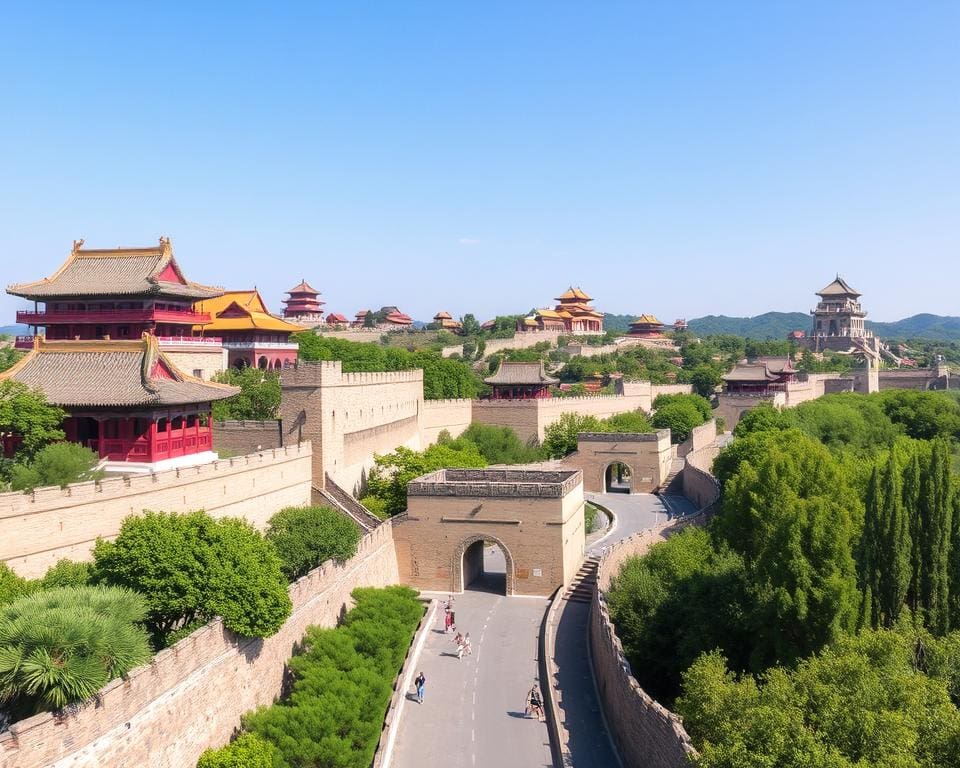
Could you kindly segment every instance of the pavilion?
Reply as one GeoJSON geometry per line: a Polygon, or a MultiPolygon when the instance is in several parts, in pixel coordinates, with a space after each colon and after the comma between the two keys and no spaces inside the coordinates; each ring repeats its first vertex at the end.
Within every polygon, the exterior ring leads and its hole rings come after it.
{"type": "Polygon", "coordinates": [[[559,383],[558,379],[548,376],[545,371],[543,362],[512,362],[503,360],[495,374],[483,380],[492,386],[491,400],[519,400],[551,398],[551,387],[559,383]]]}
{"type": "Polygon", "coordinates": [[[310,326],[323,322],[323,311],[322,306],[325,302],[319,299],[320,293],[305,281],[301,279],[301,283],[286,291],[288,298],[283,300],[285,306],[283,310],[283,317],[295,323],[310,326]]]}

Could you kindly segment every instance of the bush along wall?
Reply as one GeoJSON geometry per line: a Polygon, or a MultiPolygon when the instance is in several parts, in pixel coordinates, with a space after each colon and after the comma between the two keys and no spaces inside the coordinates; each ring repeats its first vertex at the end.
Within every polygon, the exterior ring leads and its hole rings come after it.
{"type": "Polygon", "coordinates": [[[247,764],[269,768],[305,768],[315,766],[330,768],[368,768],[373,759],[396,678],[424,610],[416,592],[406,587],[358,588],[351,593],[356,604],[336,629],[308,628],[301,651],[288,663],[294,679],[289,697],[278,704],[256,710],[244,717],[244,735],[222,749],[205,751],[198,763],[198,768],[228,768],[247,764]],[[256,751],[256,761],[250,762],[250,753],[256,751]]]}

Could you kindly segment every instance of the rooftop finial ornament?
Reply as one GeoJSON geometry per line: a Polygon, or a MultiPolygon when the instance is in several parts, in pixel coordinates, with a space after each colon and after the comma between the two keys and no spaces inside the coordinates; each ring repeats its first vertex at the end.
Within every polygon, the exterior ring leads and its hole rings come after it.
{"type": "Polygon", "coordinates": [[[73,247],[72,249],[74,253],[81,249],[85,241],[81,238],[73,241],[73,247]]]}

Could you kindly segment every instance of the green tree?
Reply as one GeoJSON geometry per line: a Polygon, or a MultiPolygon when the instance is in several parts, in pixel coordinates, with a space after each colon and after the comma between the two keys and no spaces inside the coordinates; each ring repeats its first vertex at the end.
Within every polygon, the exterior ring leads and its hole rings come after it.
{"type": "Polygon", "coordinates": [[[952,508],[949,446],[945,440],[939,439],[933,442],[930,462],[921,475],[920,511],[921,525],[921,581],[920,586],[921,604],[926,620],[926,625],[937,634],[944,634],[949,628],[949,570],[950,554],[949,550],[952,527],[952,508]]]}
{"type": "Polygon", "coordinates": [[[0,608],[0,702],[6,702],[16,715],[29,715],[39,711],[62,708],[68,704],[89,699],[108,682],[149,659],[150,649],[146,634],[137,624],[144,617],[145,607],[141,598],[129,590],[107,587],[85,586],[39,591],[20,598],[0,608]]]}
{"type": "Polygon", "coordinates": [[[360,537],[360,532],[356,524],[341,513],[328,507],[310,506],[306,507],[286,507],[275,514],[269,519],[266,537],[276,550],[280,558],[284,575],[291,582],[328,560],[333,559],[340,563],[347,562],[356,552],[360,537]]]}
{"type": "Polygon", "coordinates": [[[29,464],[15,464],[11,469],[11,489],[29,491],[39,487],[57,486],[64,487],[72,483],[101,479],[105,474],[96,468],[100,460],[98,454],[86,447],[75,443],[54,443],[45,446],[36,452],[29,464]]]}
{"type": "Polygon", "coordinates": [[[889,628],[895,625],[905,604],[910,585],[912,573],[911,561],[912,545],[910,534],[910,514],[903,504],[903,461],[900,457],[900,452],[896,446],[890,451],[884,476],[883,499],[883,523],[881,556],[885,567],[879,573],[880,607],[884,625],[889,628]]]}
{"type": "Polygon", "coordinates": [[[216,421],[231,420],[269,420],[277,417],[281,399],[281,390],[278,372],[265,371],[258,368],[248,367],[241,370],[230,368],[217,375],[214,380],[218,382],[240,387],[240,392],[232,397],[213,403],[213,416],[216,421]]]}
{"type": "Polygon", "coordinates": [[[693,429],[709,420],[712,416],[712,410],[709,402],[699,395],[661,395],[654,402],[655,411],[651,419],[652,425],[658,429],[671,429],[671,441],[676,444],[686,440],[693,429]]]}
{"type": "Polygon", "coordinates": [[[133,589],[144,596],[148,611],[145,623],[155,643],[162,647],[168,643],[171,635],[180,628],[221,616],[227,629],[246,636],[269,636],[276,632],[290,614],[291,604],[280,566],[280,559],[271,545],[245,521],[230,518],[215,520],[202,511],[186,514],[147,512],[143,515],[125,518],[116,541],[97,540],[94,550],[94,579],[99,582],[133,589]]]}
{"type": "Polygon", "coordinates": [[[466,448],[465,443],[471,443],[488,464],[517,464],[535,462],[543,459],[543,453],[535,446],[523,443],[511,427],[482,424],[474,422],[456,439],[449,438],[449,433],[444,440],[443,435],[437,441],[456,450],[466,448]]]}
{"type": "Polygon", "coordinates": [[[576,450],[578,434],[582,432],[598,432],[605,431],[603,426],[597,418],[592,416],[573,413],[564,413],[557,421],[546,427],[542,447],[549,458],[562,458],[576,450]]]}
{"type": "Polygon", "coordinates": [[[918,439],[930,440],[939,437],[960,437],[960,403],[941,392],[906,390],[889,390],[874,396],[879,400],[884,411],[894,424],[901,425],[908,436],[918,439]]]}
{"type": "Polygon", "coordinates": [[[695,393],[705,398],[709,398],[713,396],[717,387],[722,383],[722,371],[718,369],[715,365],[707,364],[700,364],[693,369],[690,375],[690,382],[695,393]]]}
{"type": "Polygon", "coordinates": [[[616,433],[649,433],[653,431],[653,426],[648,416],[641,410],[612,415],[603,421],[604,431],[616,433]]]}
{"type": "Polygon", "coordinates": [[[12,347],[0,348],[0,372],[6,371],[22,358],[25,353],[17,350],[12,347]]]}
{"type": "Polygon", "coordinates": [[[22,437],[16,453],[16,460],[21,463],[27,463],[45,446],[52,442],[62,440],[65,435],[62,429],[62,423],[67,414],[63,409],[49,404],[41,391],[32,390],[20,382],[8,379],[0,382],[0,432],[13,433],[22,437]]]}
{"type": "Polygon", "coordinates": [[[481,332],[480,324],[473,314],[467,313],[460,319],[461,327],[461,333],[465,336],[472,336],[479,335],[481,332]]]}
{"type": "Polygon", "coordinates": [[[92,579],[92,564],[88,562],[78,562],[63,558],[57,561],[55,565],[51,566],[40,580],[39,585],[41,589],[51,589],[65,587],[76,587],[88,585],[92,579]]]}
{"type": "Polygon", "coordinates": [[[201,755],[197,763],[197,768],[283,768],[282,756],[273,744],[255,733],[243,733],[228,745],[217,749],[207,749],[201,755]]]}
{"type": "Polygon", "coordinates": [[[29,593],[32,587],[28,580],[18,575],[8,566],[4,563],[0,561],[0,607],[12,601],[29,593]]]}
{"type": "Polygon", "coordinates": [[[378,504],[389,517],[405,511],[407,504],[407,484],[417,477],[442,468],[470,467],[485,467],[487,463],[474,444],[466,442],[455,448],[449,445],[435,444],[421,453],[402,446],[392,453],[375,457],[375,466],[368,477],[367,494],[362,501],[366,504],[369,496],[379,498],[378,504]]]}

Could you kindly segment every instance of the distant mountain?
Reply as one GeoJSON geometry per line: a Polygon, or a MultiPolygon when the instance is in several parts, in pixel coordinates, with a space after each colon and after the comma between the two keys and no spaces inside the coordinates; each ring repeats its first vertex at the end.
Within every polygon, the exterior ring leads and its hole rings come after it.
{"type": "Polygon", "coordinates": [[[29,327],[24,325],[9,325],[7,326],[0,326],[0,335],[11,335],[9,336],[28,335],[30,332],[29,327]]]}
{"type": "Polygon", "coordinates": [[[604,315],[604,330],[625,332],[629,330],[630,323],[637,318],[637,315],[621,315],[606,313],[604,315]]]}
{"type": "Polygon", "coordinates": [[[757,339],[785,339],[790,331],[797,330],[809,331],[811,320],[809,314],[798,312],[769,312],[753,317],[731,317],[720,315],[710,315],[688,321],[688,327],[690,331],[699,335],[729,334],[757,339]]]}
{"type": "MultiPolygon", "coordinates": [[[[753,317],[734,317],[711,315],[689,321],[689,330],[699,335],[728,334],[758,339],[784,339],[791,330],[810,331],[811,319],[810,314],[798,312],[769,312],[753,317]]],[[[940,341],[960,341],[960,317],[919,314],[894,322],[867,322],[867,327],[883,339],[904,339],[913,338],[940,341]]]]}

